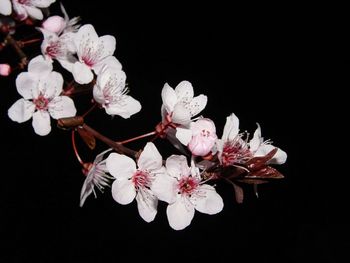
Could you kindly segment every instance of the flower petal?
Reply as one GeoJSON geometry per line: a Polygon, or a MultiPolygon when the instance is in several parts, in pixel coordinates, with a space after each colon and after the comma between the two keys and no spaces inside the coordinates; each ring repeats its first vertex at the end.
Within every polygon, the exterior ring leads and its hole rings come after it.
{"type": "Polygon", "coordinates": [[[254,133],[253,138],[251,139],[249,143],[249,147],[251,152],[255,152],[259,147],[261,144],[263,140],[261,136],[261,129],[259,124],[257,122],[257,126],[258,126],[254,133]]]}
{"type": "Polygon", "coordinates": [[[157,210],[158,200],[155,196],[148,192],[141,192],[144,191],[148,191],[146,190],[140,190],[136,196],[137,205],[140,216],[147,222],[149,222],[153,221],[157,213],[157,210]]]}
{"type": "Polygon", "coordinates": [[[92,177],[89,177],[87,176],[84,182],[81,190],[80,199],[80,206],[81,208],[84,204],[87,198],[93,191],[94,186],[92,182],[92,177]]]}
{"type": "Polygon", "coordinates": [[[216,192],[215,188],[209,185],[205,184],[204,184],[199,187],[199,196],[193,195],[192,194],[191,200],[195,205],[195,209],[200,212],[211,215],[214,214],[218,213],[222,210],[224,205],[221,196],[216,192]]]}
{"type": "Polygon", "coordinates": [[[192,138],[192,131],[189,129],[188,129],[177,127],[176,130],[176,137],[183,145],[187,146],[191,140],[192,138]]]}
{"type": "Polygon", "coordinates": [[[53,69],[53,66],[51,61],[47,60],[41,55],[40,55],[38,56],[37,56],[30,61],[28,65],[28,72],[38,77],[44,77],[50,73],[53,69]]]}
{"type": "Polygon", "coordinates": [[[11,14],[12,10],[12,6],[10,1],[8,0],[0,0],[0,14],[4,15],[6,16],[11,14]]]}
{"type": "Polygon", "coordinates": [[[183,81],[179,83],[175,89],[175,93],[176,91],[178,101],[185,101],[190,102],[194,95],[193,87],[192,84],[188,81],[183,81]]]}
{"type": "MultiPolygon", "coordinates": [[[[286,162],[287,157],[287,153],[279,148],[278,149],[276,153],[273,157],[268,163],[271,164],[282,164],[286,162]]],[[[254,155],[255,157],[264,156],[274,149],[274,148],[278,148],[270,144],[262,144],[255,153],[254,155]]]]}
{"type": "Polygon", "coordinates": [[[20,4],[16,1],[12,1],[13,9],[15,13],[16,13],[19,20],[21,21],[25,20],[28,16],[28,14],[26,10],[22,4],[20,4]]]}
{"type": "Polygon", "coordinates": [[[177,181],[174,177],[168,176],[170,175],[163,173],[165,174],[159,174],[157,175],[152,183],[151,188],[152,192],[157,196],[159,200],[164,201],[168,203],[172,203],[176,201],[176,185],[177,181]]]}
{"type": "Polygon", "coordinates": [[[177,96],[174,90],[168,84],[166,82],[162,90],[161,95],[164,107],[167,112],[168,113],[172,113],[177,102],[177,96]]]}
{"type": "Polygon", "coordinates": [[[63,78],[61,74],[57,72],[51,72],[45,77],[40,79],[39,91],[45,98],[49,98],[51,99],[56,97],[60,95],[62,91],[63,83],[63,78]]]}
{"type": "Polygon", "coordinates": [[[99,42],[101,46],[102,44],[102,51],[100,55],[100,57],[101,59],[106,57],[108,56],[112,56],[115,50],[116,46],[116,40],[114,36],[110,35],[105,35],[100,37],[99,38],[99,42]]]}
{"type": "Polygon", "coordinates": [[[75,81],[80,84],[85,84],[90,83],[93,79],[93,74],[90,69],[89,67],[84,64],[79,62],[75,62],[73,66],[73,70],[72,73],[75,81]]]}
{"type": "Polygon", "coordinates": [[[106,160],[106,163],[107,169],[111,175],[115,177],[117,179],[127,179],[132,177],[136,170],[136,163],[129,157],[116,153],[111,153],[106,160]]]}
{"type": "Polygon", "coordinates": [[[16,121],[16,122],[20,123],[24,122],[28,120],[32,117],[35,110],[35,106],[33,103],[22,98],[22,99],[17,100],[9,109],[8,111],[8,115],[12,121],[16,121]]]}
{"type": "Polygon", "coordinates": [[[231,115],[226,118],[226,123],[224,127],[223,136],[222,134],[222,139],[225,143],[228,140],[232,140],[238,135],[239,131],[239,120],[237,116],[233,113],[231,115]]]}
{"type": "Polygon", "coordinates": [[[50,114],[52,118],[57,119],[75,116],[76,114],[76,109],[74,103],[72,99],[66,96],[59,96],[57,97],[56,97],[49,103],[48,108],[50,114]]]}
{"type": "Polygon", "coordinates": [[[137,163],[139,168],[144,171],[146,170],[150,171],[158,169],[162,167],[162,157],[156,147],[152,142],[148,142],[141,153],[137,163]]]}
{"type": "Polygon", "coordinates": [[[75,35],[74,37],[74,41],[77,51],[78,56],[81,61],[83,56],[88,55],[84,53],[89,53],[89,55],[92,55],[96,53],[98,49],[99,39],[97,34],[94,28],[91,24],[86,24],[81,27],[75,35]]]}
{"type": "Polygon", "coordinates": [[[201,95],[194,97],[191,101],[189,105],[189,109],[191,117],[195,116],[201,112],[206,106],[207,102],[207,96],[206,96],[202,94],[201,95]]]}
{"type": "Polygon", "coordinates": [[[172,121],[175,123],[179,124],[188,125],[190,121],[191,117],[191,114],[188,108],[186,108],[184,104],[180,103],[179,103],[175,105],[172,116],[172,121]]]}
{"type": "Polygon", "coordinates": [[[23,5],[23,6],[27,12],[30,17],[38,20],[42,20],[43,18],[43,14],[41,10],[33,6],[23,5]]]}
{"type": "Polygon", "coordinates": [[[50,133],[51,129],[50,120],[50,116],[48,112],[46,111],[39,111],[41,110],[37,111],[33,114],[33,118],[32,125],[36,134],[43,136],[44,136],[50,133]]]}
{"type": "Polygon", "coordinates": [[[56,1],[57,0],[31,0],[31,3],[35,6],[41,8],[45,8],[47,7],[56,1]]]}
{"type": "Polygon", "coordinates": [[[180,179],[184,176],[186,176],[190,175],[191,172],[189,167],[188,166],[186,157],[182,155],[173,155],[166,159],[166,168],[169,175],[175,178],[180,179]]]}
{"type": "Polygon", "coordinates": [[[136,191],[134,186],[131,180],[125,179],[121,179],[123,180],[116,180],[113,182],[111,191],[112,193],[113,199],[120,204],[125,205],[131,203],[134,199],[136,195],[136,191]]]}
{"type": "Polygon", "coordinates": [[[117,70],[122,70],[122,66],[121,64],[116,57],[112,56],[109,56],[99,61],[95,64],[91,67],[98,76],[106,65],[109,69],[117,70]]]}
{"type": "Polygon", "coordinates": [[[131,117],[131,115],[138,113],[141,109],[142,107],[139,101],[128,95],[123,95],[122,99],[120,99],[117,103],[113,104],[111,104],[107,107],[104,109],[106,109],[106,113],[112,115],[118,115],[126,119],[131,117]]]}
{"type": "Polygon", "coordinates": [[[38,94],[38,78],[27,72],[22,72],[17,76],[16,81],[16,87],[19,94],[25,99],[31,99],[37,96],[38,94]]]}
{"type": "Polygon", "coordinates": [[[184,202],[186,201],[181,198],[183,197],[178,197],[178,199],[175,203],[168,205],[167,210],[167,215],[169,223],[169,224],[173,229],[177,230],[181,230],[187,227],[191,222],[194,216],[195,210],[193,206],[190,204],[184,202]]]}

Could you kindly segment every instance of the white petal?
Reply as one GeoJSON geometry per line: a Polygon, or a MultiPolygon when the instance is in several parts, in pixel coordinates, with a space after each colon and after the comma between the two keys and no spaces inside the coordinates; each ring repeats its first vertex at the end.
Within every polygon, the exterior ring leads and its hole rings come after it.
{"type": "Polygon", "coordinates": [[[23,5],[27,12],[29,16],[33,18],[38,20],[42,20],[43,18],[43,14],[41,10],[33,6],[31,6],[23,5]]]}
{"type": "Polygon", "coordinates": [[[45,98],[54,98],[60,95],[62,91],[63,83],[63,78],[61,74],[57,72],[51,72],[45,77],[41,79],[40,78],[39,92],[41,92],[45,98]]]}
{"type": "Polygon", "coordinates": [[[30,61],[28,65],[28,72],[29,72],[34,75],[41,77],[44,77],[50,73],[53,69],[52,62],[47,60],[41,55],[37,56],[30,61]]]}
{"type": "Polygon", "coordinates": [[[20,4],[16,1],[12,1],[13,7],[14,12],[17,14],[19,20],[21,21],[25,20],[28,16],[28,14],[26,10],[22,4],[20,4]]]}
{"type": "Polygon", "coordinates": [[[106,35],[99,37],[99,44],[103,46],[102,51],[100,55],[100,57],[101,59],[106,57],[108,56],[112,56],[115,50],[116,46],[116,40],[114,36],[110,35],[106,35]]]}
{"type": "Polygon", "coordinates": [[[117,103],[108,105],[108,107],[106,107],[106,110],[107,114],[114,115],[118,115],[126,119],[126,118],[130,118],[131,115],[138,113],[141,109],[142,107],[139,101],[128,95],[123,95],[123,98],[118,101],[117,103]]]}
{"type": "Polygon", "coordinates": [[[0,0],[0,14],[4,15],[6,16],[11,14],[12,10],[12,6],[10,1],[8,0],[0,0]]]}
{"type": "Polygon", "coordinates": [[[254,152],[255,151],[257,150],[262,142],[261,131],[260,125],[257,122],[257,126],[258,126],[255,132],[254,133],[253,137],[250,141],[249,143],[250,151],[254,152]]]}
{"type": "Polygon", "coordinates": [[[116,57],[112,56],[109,56],[99,61],[95,64],[91,67],[98,76],[106,65],[109,69],[117,70],[122,70],[122,66],[120,62],[118,61],[116,57]]]}
{"type": "Polygon", "coordinates": [[[226,118],[226,123],[224,127],[223,136],[222,134],[222,139],[224,142],[228,140],[232,140],[238,135],[239,131],[239,120],[237,116],[233,113],[231,115],[226,118]]]}
{"type": "Polygon", "coordinates": [[[134,199],[136,195],[136,191],[134,186],[131,180],[125,179],[121,179],[123,180],[115,180],[112,185],[112,189],[111,189],[114,200],[120,204],[125,205],[131,203],[134,199]]]}
{"type": "Polygon", "coordinates": [[[72,61],[58,58],[55,59],[60,63],[62,67],[66,69],[68,71],[72,73],[73,72],[74,64],[77,62],[76,59],[72,61]]]}
{"type": "Polygon", "coordinates": [[[18,93],[24,98],[27,99],[31,99],[35,97],[38,93],[38,78],[27,72],[22,72],[17,76],[16,81],[16,85],[18,93]]]}
{"type": "Polygon", "coordinates": [[[187,81],[183,81],[179,83],[175,89],[175,91],[177,95],[178,101],[188,101],[188,102],[193,98],[194,94],[193,87],[191,83],[187,81]]]}
{"type": "Polygon", "coordinates": [[[117,179],[127,179],[132,177],[136,170],[136,163],[130,158],[124,155],[123,155],[116,153],[111,153],[106,160],[106,163],[107,169],[111,175],[115,177],[117,179]]]}
{"type": "Polygon", "coordinates": [[[188,166],[186,157],[182,155],[173,155],[166,159],[166,168],[169,175],[175,178],[180,179],[184,176],[189,176],[191,172],[189,167],[188,166]]]}
{"type": "Polygon", "coordinates": [[[31,0],[31,3],[35,6],[41,8],[45,8],[47,7],[56,1],[57,0],[31,0]]]}
{"type": "Polygon", "coordinates": [[[157,211],[158,199],[154,196],[153,195],[146,192],[141,193],[142,189],[136,196],[137,205],[140,216],[147,222],[149,222],[153,221],[157,213],[157,211]]]}
{"type": "Polygon", "coordinates": [[[166,82],[162,90],[161,95],[164,107],[167,112],[168,113],[172,113],[177,102],[177,96],[174,90],[168,84],[166,82]]]}
{"type": "MultiPolygon", "coordinates": [[[[278,149],[276,153],[273,157],[268,163],[273,164],[282,164],[286,162],[287,157],[287,153],[279,148],[278,149]]],[[[270,144],[262,144],[255,153],[254,155],[255,157],[264,156],[274,149],[274,148],[278,148],[270,144]]]]}
{"type": "Polygon", "coordinates": [[[188,129],[177,127],[176,130],[176,137],[183,145],[187,146],[189,143],[192,137],[192,131],[189,129],[188,129]]]}
{"type": "Polygon", "coordinates": [[[190,121],[191,117],[191,115],[189,109],[186,108],[184,104],[179,103],[175,105],[172,116],[172,121],[175,123],[179,124],[188,125],[190,121]]]}
{"type": "Polygon", "coordinates": [[[155,170],[161,168],[162,164],[162,157],[156,147],[152,142],[148,142],[144,148],[139,158],[137,163],[139,168],[144,171],[150,171],[155,170]]]}
{"type": "Polygon", "coordinates": [[[22,98],[22,99],[17,100],[9,109],[8,111],[8,115],[10,118],[10,119],[19,123],[20,123],[24,122],[28,120],[32,117],[35,110],[35,106],[33,103],[22,98]]]}
{"type": "Polygon", "coordinates": [[[49,112],[52,118],[57,119],[75,116],[76,114],[76,109],[74,103],[72,99],[66,96],[61,96],[54,98],[49,104],[49,112]]]}
{"type": "Polygon", "coordinates": [[[175,203],[171,204],[168,205],[167,210],[167,215],[169,223],[169,224],[173,229],[177,230],[181,230],[187,227],[191,222],[194,216],[195,211],[193,206],[189,203],[188,203],[181,199],[181,196],[175,203]]]}
{"type": "Polygon", "coordinates": [[[177,188],[176,189],[177,181],[174,177],[168,176],[170,175],[163,173],[165,174],[159,174],[157,175],[152,183],[151,188],[152,192],[157,196],[159,200],[164,201],[168,203],[171,203],[175,202],[176,198],[176,194],[177,188]]]}
{"type": "Polygon", "coordinates": [[[50,133],[51,129],[50,120],[50,116],[48,112],[46,111],[39,111],[41,110],[37,111],[33,114],[33,118],[32,125],[36,134],[43,136],[44,136],[50,133]]]}
{"type": "Polygon", "coordinates": [[[93,79],[93,74],[90,69],[89,67],[82,63],[78,62],[75,62],[73,66],[73,71],[72,73],[75,81],[80,84],[85,84],[90,83],[93,79]]]}
{"type": "Polygon", "coordinates": [[[105,65],[99,74],[96,81],[98,87],[101,91],[101,92],[106,88],[110,89],[109,90],[109,96],[115,96],[123,92],[125,88],[126,76],[125,72],[119,69],[105,65]],[[114,89],[111,89],[111,85],[112,84],[114,89]]]}
{"type": "Polygon", "coordinates": [[[189,108],[191,117],[195,116],[201,112],[206,106],[207,102],[207,96],[206,96],[202,94],[192,99],[189,105],[189,108]]]}
{"type": "Polygon", "coordinates": [[[99,39],[97,34],[94,28],[91,24],[87,24],[83,26],[82,26],[75,35],[74,37],[74,41],[79,59],[82,59],[83,55],[87,52],[91,54],[95,54],[96,51],[97,53],[98,47],[99,39]]]}
{"type": "Polygon", "coordinates": [[[214,214],[218,213],[222,210],[224,205],[221,196],[216,192],[215,188],[209,185],[205,184],[204,184],[199,187],[199,196],[194,195],[191,197],[191,201],[196,204],[195,205],[195,209],[200,212],[211,215],[214,214]]]}

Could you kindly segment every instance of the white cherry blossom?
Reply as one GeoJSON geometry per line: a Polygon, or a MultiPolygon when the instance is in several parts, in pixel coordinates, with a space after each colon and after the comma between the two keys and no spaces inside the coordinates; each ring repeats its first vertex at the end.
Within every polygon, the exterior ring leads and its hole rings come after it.
{"type": "Polygon", "coordinates": [[[11,14],[12,12],[12,6],[10,0],[0,0],[0,14],[4,15],[6,16],[11,14]]]}
{"type": "Polygon", "coordinates": [[[50,117],[56,119],[75,116],[76,110],[72,99],[66,96],[60,96],[63,84],[63,79],[60,73],[52,71],[52,64],[46,60],[40,55],[31,60],[28,66],[28,72],[24,72],[18,75],[16,82],[17,92],[24,97],[13,104],[8,111],[9,117],[14,121],[21,123],[26,121],[33,117],[32,123],[35,133],[42,136],[46,135],[51,132],[50,117]]]}
{"type": "Polygon", "coordinates": [[[115,201],[123,205],[129,204],[136,198],[139,214],[147,222],[154,221],[157,211],[158,198],[153,194],[152,185],[155,178],[165,172],[162,163],[162,157],[153,143],[147,143],[137,162],[137,168],[135,161],[127,156],[116,153],[111,153],[107,159],[107,168],[110,174],[112,174],[116,179],[112,185],[112,195],[115,201]]]}
{"type": "Polygon", "coordinates": [[[207,214],[212,215],[220,212],[223,208],[223,201],[220,195],[216,191],[214,187],[209,185],[202,181],[199,170],[192,161],[191,168],[189,167],[185,156],[173,155],[166,160],[166,166],[167,174],[163,174],[156,177],[153,183],[153,190],[159,199],[168,203],[167,212],[168,221],[171,227],[176,230],[180,230],[186,228],[191,222],[194,216],[195,210],[207,214]]]}
{"type": "Polygon", "coordinates": [[[93,94],[95,101],[102,105],[105,109],[107,114],[114,115],[118,115],[124,118],[128,118],[141,110],[141,104],[131,96],[127,95],[128,90],[125,85],[126,77],[125,73],[121,70],[111,67],[105,66],[100,73],[97,78],[96,84],[93,89],[93,94]]]}
{"type": "Polygon", "coordinates": [[[92,70],[98,75],[103,66],[105,65],[116,68],[120,70],[122,67],[120,63],[113,55],[116,45],[116,41],[114,36],[108,35],[103,36],[99,38],[93,26],[88,24],[81,27],[74,37],[74,42],[78,57],[78,61],[74,63],[72,71],[73,76],[76,82],[80,84],[86,84],[92,81],[93,75],[92,70]]]}
{"type": "Polygon", "coordinates": [[[17,15],[20,20],[25,20],[28,16],[35,19],[40,20],[44,19],[43,18],[43,14],[40,8],[46,8],[56,1],[57,0],[12,0],[13,8],[14,11],[17,15]]]}

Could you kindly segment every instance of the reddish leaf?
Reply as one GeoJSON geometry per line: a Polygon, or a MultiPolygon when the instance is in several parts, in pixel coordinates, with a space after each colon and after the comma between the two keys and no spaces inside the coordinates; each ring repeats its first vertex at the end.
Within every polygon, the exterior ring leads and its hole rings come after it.
{"type": "Polygon", "coordinates": [[[96,141],[94,136],[90,133],[84,129],[82,128],[78,128],[77,130],[79,134],[88,147],[92,150],[94,149],[96,145],[96,141]]]}
{"type": "Polygon", "coordinates": [[[244,195],[242,187],[241,187],[234,183],[232,183],[234,189],[236,202],[239,203],[243,203],[244,195]]]}
{"type": "Polygon", "coordinates": [[[259,170],[263,167],[266,166],[266,163],[273,158],[273,157],[276,153],[278,149],[276,148],[275,148],[269,152],[269,153],[264,156],[259,157],[255,157],[251,159],[246,163],[247,167],[250,171],[254,171],[259,170]]]}
{"type": "Polygon", "coordinates": [[[273,168],[269,166],[265,166],[259,170],[248,173],[244,178],[255,179],[255,178],[262,179],[280,179],[285,177],[280,173],[280,172],[273,168]]]}

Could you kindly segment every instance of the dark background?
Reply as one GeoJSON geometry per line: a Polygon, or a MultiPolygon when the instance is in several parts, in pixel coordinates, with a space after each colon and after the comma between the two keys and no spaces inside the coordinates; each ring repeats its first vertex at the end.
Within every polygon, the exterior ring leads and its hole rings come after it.
{"type": "MultiPolygon", "coordinates": [[[[3,154],[0,190],[2,251],[0,257],[4,257],[4,262],[82,262],[90,260],[94,262],[117,262],[123,259],[149,259],[157,261],[175,260],[181,262],[212,258],[217,262],[297,262],[308,259],[318,262],[334,262],[347,243],[339,247],[331,247],[334,237],[331,230],[341,231],[343,226],[330,224],[330,214],[326,212],[330,204],[315,178],[320,175],[310,171],[310,148],[305,144],[313,130],[315,107],[310,107],[309,89],[315,89],[314,76],[317,65],[314,54],[319,49],[312,41],[311,25],[303,22],[303,14],[282,6],[277,13],[269,6],[232,7],[205,5],[190,8],[186,3],[108,8],[109,1],[92,2],[82,1],[63,1],[70,17],[81,15],[83,24],[92,23],[99,35],[111,34],[117,38],[116,57],[120,60],[127,75],[131,95],[141,101],[142,111],[128,120],[117,117],[112,119],[102,111],[96,111],[87,118],[87,123],[112,138],[120,140],[151,131],[160,119],[161,89],[166,81],[174,88],[182,79],[191,81],[197,95],[201,93],[208,95],[208,104],[202,115],[214,119],[220,137],[227,116],[233,111],[239,118],[241,130],[255,131],[255,121],[261,124],[264,138],[269,138],[288,153],[287,163],[277,168],[285,175],[286,179],[260,187],[260,198],[256,200],[251,188],[246,187],[245,203],[235,204],[233,190],[230,185],[218,184],[216,189],[224,199],[225,206],[222,212],[213,216],[196,213],[191,225],[182,231],[174,231],[169,226],[165,215],[166,205],[160,202],[156,220],[148,224],[139,217],[135,202],[127,206],[116,204],[108,190],[104,194],[98,193],[98,198],[89,197],[83,208],[79,208],[79,196],[84,177],[72,150],[69,133],[56,128],[52,122],[53,131],[46,137],[37,136],[32,129],[31,120],[21,125],[10,121],[7,116],[7,109],[20,97],[15,90],[15,75],[1,79],[1,146],[3,154]]],[[[80,143],[79,147],[85,160],[92,160],[94,155],[106,147],[99,143],[96,151],[91,153],[80,143]]],[[[164,157],[175,152],[166,142],[156,142],[164,157]]],[[[80,115],[90,106],[87,98],[80,102],[75,100],[80,115]]],[[[136,149],[143,147],[145,140],[129,145],[136,149]]],[[[3,61],[12,54],[2,53],[0,57],[3,61]]]]}

